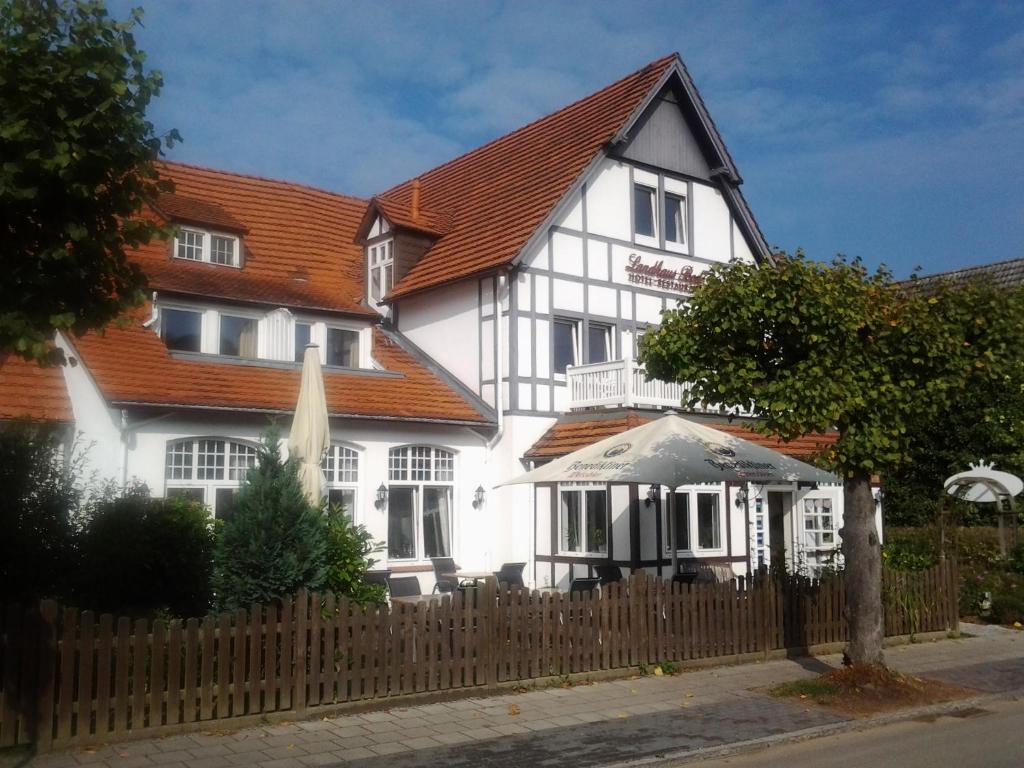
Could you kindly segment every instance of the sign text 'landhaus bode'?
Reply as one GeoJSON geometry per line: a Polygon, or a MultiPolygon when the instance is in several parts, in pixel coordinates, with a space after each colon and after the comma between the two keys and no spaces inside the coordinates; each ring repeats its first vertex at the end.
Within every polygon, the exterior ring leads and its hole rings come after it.
{"type": "Polygon", "coordinates": [[[704,279],[702,275],[694,274],[691,266],[687,265],[678,270],[666,268],[663,259],[653,263],[645,263],[641,255],[636,253],[631,253],[628,258],[628,262],[625,269],[630,283],[648,286],[666,290],[688,293],[703,283],[704,279]]]}

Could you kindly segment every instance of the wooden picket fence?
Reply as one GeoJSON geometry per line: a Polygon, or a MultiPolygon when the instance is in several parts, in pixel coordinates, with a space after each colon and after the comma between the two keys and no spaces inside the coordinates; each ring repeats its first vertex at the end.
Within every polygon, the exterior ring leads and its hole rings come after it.
{"type": "MultiPolygon", "coordinates": [[[[718,658],[838,642],[845,638],[842,576],[819,582],[792,577],[685,586],[641,574],[592,594],[529,592],[491,584],[432,602],[363,608],[335,598],[301,593],[292,601],[184,621],[115,618],[44,602],[28,610],[10,605],[0,617],[0,747],[34,742],[38,749],[182,731],[203,723],[285,712],[297,717],[342,703],[456,689],[493,687],[501,683],[675,661],[718,658]]],[[[887,574],[885,611],[887,635],[957,629],[955,567],[945,564],[918,574],[887,574]]]]}

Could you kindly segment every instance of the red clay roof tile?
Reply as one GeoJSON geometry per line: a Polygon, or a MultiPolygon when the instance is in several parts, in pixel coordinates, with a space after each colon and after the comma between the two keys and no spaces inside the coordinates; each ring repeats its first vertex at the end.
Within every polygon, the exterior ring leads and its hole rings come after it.
{"type": "MultiPolygon", "coordinates": [[[[562,420],[553,425],[525,454],[526,458],[546,459],[559,457],[608,437],[619,434],[648,422],[655,417],[631,412],[606,418],[582,419],[573,418],[562,420]]],[[[794,458],[805,460],[813,458],[825,450],[836,441],[838,435],[834,433],[806,435],[788,442],[760,434],[740,424],[724,422],[708,422],[708,426],[780,452],[794,458]]]]}
{"type": "Polygon", "coordinates": [[[15,355],[9,355],[4,359],[0,359],[0,420],[19,419],[23,418],[39,421],[73,422],[73,413],[63,374],[59,367],[41,367],[34,363],[28,362],[15,355]]]}
{"type": "MultiPolygon", "coordinates": [[[[452,216],[451,228],[409,271],[390,292],[391,298],[500,267],[510,263],[596,155],[642,104],[647,94],[679,57],[675,54],[661,58],[594,94],[421,175],[421,204],[424,210],[443,211],[452,216]]],[[[381,195],[379,199],[408,211],[411,201],[412,179],[381,195]]]]}
{"type": "Polygon", "coordinates": [[[272,305],[337,311],[368,317],[378,316],[364,304],[363,248],[355,242],[355,234],[367,207],[366,201],[301,185],[174,163],[162,163],[161,174],[175,183],[174,197],[161,196],[156,207],[172,220],[183,211],[190,211],[197,222],[215,227],[243,227],[243,268],[173,259],[170,244],[157,241],[137,251],[135,257],[154,289],[272,305]],[[218,218],[217,222],[200,219],[218,218]]]}
{"type": "Polygon", "coordinates": [[[155,204],[156,209],[167,218],[173,221],[200,224],[233,232],[245,233],[248,228],[220,206],[215,204],[171,193],[162,193],[155,204]]]}
{"type": "MultiPolygon", "coordinates": [[[[179,357],[170,353],[156,333],[141,326],[146,313],[140,312],[123,327],[110,327],[102,336],[93,332],[75,340],[75,348],[92,374],[106,399],[113,404],[152,405],[287,412],[293,411],[299,391],[300,368],[276,367],[179,357]]],[[[491,422],[487,417],[378,329],[374,331],[372,356],[384,370],[398,375],[341,372],[324,368],[324,378],[329,412],[333,415],[420,420],[438,420],[485,424],[491,422]]]]}

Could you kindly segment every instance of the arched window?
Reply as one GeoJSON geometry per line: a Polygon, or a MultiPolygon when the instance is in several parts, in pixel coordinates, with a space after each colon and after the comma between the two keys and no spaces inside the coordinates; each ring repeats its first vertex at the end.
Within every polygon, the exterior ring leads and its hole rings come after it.
{"type": "Polygon", "coordinates": [[[434,557],[451,557],[453,520],[452,502],[455,473],[453,453],[444,449],[427,446],[405,446],[389,450],[388,537],[388,560],[424,560],[434,557]]]}
{"type": "Polygon", "coordinates": [[[177,497],[187,497],[206,504],[218,519],[227,519],[232,513],[238,487],[249,469],[257,464],[257,448],[252,444],[215,437],[189,438],[168,442],[166,453],[165,478],[165,494],[168,498],[177,497]]]}
{"type": "Polygon", "coordinates": [[[354,449],[344,445],[332,444],[326,453],[322,461],[322,468],[327,484],[327,492],[330,505],[341,505],[350,519],[354,519],[356,507],[359,475],[359,453],[354,449]]]}

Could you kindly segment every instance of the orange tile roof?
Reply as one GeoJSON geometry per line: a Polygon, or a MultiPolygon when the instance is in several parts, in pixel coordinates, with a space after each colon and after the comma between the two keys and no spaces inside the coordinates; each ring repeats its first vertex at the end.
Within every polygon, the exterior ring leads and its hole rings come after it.
{"type": "MultiPolygon", "coordinates": [[[[140,311],[122,328],[111,326],[102,336],[91,332],[73,343],[109,403],[280,412],[292,412],[299,392],[300,374],[299,367],[277,367],[179,357],[171,354],[154,331],[141,326],[145,313],[140,311]]],[[[387,371],[397,375],[365,373],[342,373],[325,368],[324,377],[329,412],[333,415],[420,420],[438,420],[487,425],[491,420],[474,403],[459,394],[380,329],[374,329],[372,357],[387,371]]]]}
{"type": "Polygon", "coordinates": [[[421,232],[437,237],[442,236],[450,230],[452,223],[452,218],[450,214],[420,208],[418,215],[413,216],[411,208],[395,201],[381,198],[374,198],[371,202],[371,208],[375,207],[394,226],[421,232]]]}
{"type": "Polygon", "coordinates": [[[7,420],[24,418],[39,421],[71,422],[73,418],[71,404],[62,372],[59,367],[41,367],[12,354],[0,360],[0,420],[7,420]]]}
{"type": "MultiPolygon", "coordinates": [[[[542,459],[559,457],[581,448],[648,422],[655,417],[629,412],[606,418],[583,419],[569,418],[557,422],[526,452],[525,457],[542,459]]],[[[708,426],[802,460],[812,459],[833,444],[839,436],[835,433],[807,435],[785,443],[777,438],[765,436],[739,424],[726,422],[708,421],[708,426]]]]}
{"type": "MultiPolygon", "coordinates": [[[[452,217],[451,228],[409,271],[389,293],[392,298],[509,264],[594,158],[644,102],[646,96],[679,57],[675,54],[661,58],[594,94],[419,176],[422,209],[446,213],[452,217]]],[[[379,196],[384,202],[410,209],[413,179],[379,196]]]]}
{"type": "Polygon", "coordinates": [[[284,306],[337,311],[374,318],[376,314],[364,304],[363,249],[354,239],[368,203],[363,200],[291,183],[167,162],[161,164],[161,174],[175,183],[175,194],[160,196],[155,207],[169,219],[238,231],[243,228],[244,261],[241,269],[172,258],[170,243],[155,242],[138,250],[133,257],[156,290],[284,306]]]}

